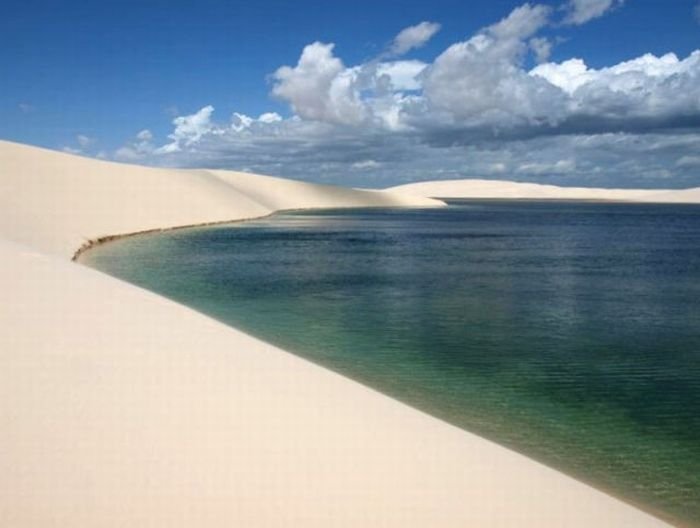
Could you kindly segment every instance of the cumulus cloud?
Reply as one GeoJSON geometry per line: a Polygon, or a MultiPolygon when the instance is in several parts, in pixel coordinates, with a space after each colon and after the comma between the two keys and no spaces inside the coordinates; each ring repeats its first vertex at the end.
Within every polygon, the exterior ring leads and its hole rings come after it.
{"type": "Polygon", "coordinates": [[[496,24],[485,29],[466,41],[454,44],[437,57],[425,74],[423,87],[427,109],[421,109],[421,113],[434,119],[438,118],[451,127],[483,127],[495,130],[528,124],[552,123],[558,120],[561,107],[557,100],[562,98],[561,91],[542,79],[528,74],[522,67],[522,60],[528,48],[526,40],[547,24],[550,10],[547,6],[525,4],[496,24]]]}
{"type": "Polygon", "coordinates": [[[201,108],[198,112],[189,115],[176,117],[172,122],[175,127],[174,132],[168,136],[172,141],[157,150],[157,153],[166,153],[175,152],[196,143],[206,134],[212,131],[213,127],[211,120],[211,116],[214,111],[214,107],[210,105],[201,108]]]}
{"type": "Polygon", "coordinates": [[[353,68],[345,68],[343,62],[333,54],[334,45],[315,42],[304,48],[296,66],[283,66],[274,73],[275,84],[272,91],[273,95],[289,103],[296,114],[305,119],[356,125],[366,119],[365,109],[360,99],[357,85],[359,69],[353,68]]]}
{"type": "Polygon", "coordinates": [[[583,59],[573,59],[560,63],[549,63],[537,66],[530,72],[530,76],[544,79],[567,94],[565,109],[568,121],[574,125],[578,122],[586,126],[604,129],[622,129],[630,127],[640,130],[651,128],[669,128],[699,125],[700,119],[700,51],[696,51],[681,61],[673,52],[660,57],[649,54],[599,70],[588,68],[583,59]]]}
{"type": "MultiPolygon", "coordinates": [[[[549,63],[551,49],[558,27],[551,6],[525,3],[499,21],[450,46],[428,62],[401,59],[397,56],[426,42],[438,28],[423,23],[400,32],[387,52],[360,64],[347,65],[336,55],[333,43],[314,42],[304,47],[296,64],[279,67],[272,76],[272,96],[290,105],[290,118],[268,111],[256,117],[239,112],[214,120],[214,107],[205,106],[193,114],[176,117],[167,142],[157,147],[151,133],[143,130],[116,154],[121,159],[140,159],[159,164],[222,167],[364,185],[402,180],[475,176],[604,185],[606,178],[619,178],[618,185],[647,183],[672,175],[677,185],[694,178],[693,149],[700,146],[700,50],[682,58],[672,53],[661,56],[647,54],[601,68],[591,68],[582,56],[549,63]]],[[[566,6],[573,25],[599,16],[622,2],[571,1],[566,6]]]]}
{"type": "Polygon", "coordinates": [[[135,135],[133,139],[116,151],[114,157],[120,161],[139,161],[153,154],[156,150],[156,149],[152,141],[153,139],[153,135],[151,131],[147,129],[143,129],[135,135]]]}
{"type": "Polygon", "coordinates": [[[397,56],[402,55],[413,49],[421,47],[427,43],[441,28],[440,24],[432,22],[425,21],[416,25],[405,28],[395,37],[389,50],[389,54],[397,56]]]}
{"type": "Polygon", "coordinates": [[[487,28],[484,33],[506,42],[519,41],[531,36],[547,24],[552,9],[548,6],[540,4],[532,5],[527,3],[516,8],[506,17],[499,22],[487,28]]]}
{"type": "Polygon", "coordinates": [[[585,23],[593,19],[601,17],[610,10],[623,5],[624,0],[570,0],[566,6],[567,14],[564,21],[565,24],[580,25],[585,23]]]}
{"type": "Polygon", "coordinates": [[[267,112],[259,115],[258,121],[267,124],[276,123],[282,121],[282,117],[275,112],[267,112]]]}
{"type": "Polygon", "coordinates": [[[398,91],[411,91],[420,90],[422,86],[419,76],[425,70],[428,65],[426,63],[416,60],[404,60],[398,61],[385,62],[378,64],[375,72],[379,83],[384,75],[390,84],[390,89],[398,91]]]}

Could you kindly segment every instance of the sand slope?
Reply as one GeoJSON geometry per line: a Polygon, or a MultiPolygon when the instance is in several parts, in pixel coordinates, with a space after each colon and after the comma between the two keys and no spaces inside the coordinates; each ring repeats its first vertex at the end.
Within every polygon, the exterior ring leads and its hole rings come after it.
{"type": "Polygon", "coordinates": [[[443,204],[434,200],[381,191],[366,191],[319,185],[277,178],[225,171],[159,169],[107,162],[6,142],[0,140],[0,237],[37,247],[48,252],[67,256],[73,254],[84,242],[106,236],[202,223],[227,221],[263,216],[278,210],[312,207],[392,206],[435,206],[443,204]]]}
{"type": "Polygon", "coordinates": [[[84,238],[259,214],[281,206],[430,204],[424,200],[397,198],[391,193],[352,192],[241,174],[200,171],[170,171],[113,165],[0,142],[0,235],[23,243],[0,241],[0,285],[4,300],[0,307],[0,526],[24,527],[414,527],[661,527],[663,522],[526,458],[418,412],[359,385],[172,302],[67,260],[84,238]]]}
{"type": "Polygon", "coordinates": [[[420,182],[393,187],[390,190],[411,196],[450,198],[524,199],[612,200],[657,203],[700,203],[700,188],[696,188],[680,190],[579,188],[495,180],[463,179],[420,182]]]}

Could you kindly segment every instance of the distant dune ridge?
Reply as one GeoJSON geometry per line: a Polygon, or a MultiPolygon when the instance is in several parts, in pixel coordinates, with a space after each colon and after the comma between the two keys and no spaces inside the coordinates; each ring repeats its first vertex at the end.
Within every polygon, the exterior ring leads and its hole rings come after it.
{"type": "Polygon", "coordinates": [[[173,302],[69,261],[84,243],[119,234],[263,216],[282,208],[369,206],[440,206],[440,202],[398,191],[359,191],[226,171],[155,169],[103,162],[0,141],[0,363],[0,526],[17,527],[402,527],[664,527],[664,522],[527,458],[433,418],[173,302]]]}
{"type": "Polygon", "coordinates": [[[428,181],[407,184],[390,188],[389,190],[412,196],[447,198],[521,199],[594,200],[625,201],[655,203],[700,203],[700,188],[676,190],[640,189],[618,189],[567,187],[529,183],[495,180],[471,179],[456,180],[428,181]]]}
{"type": "Polygon", "coordinates": [[[152,168],[102,161],[0,141],[0,236],[26,244],[54,254],[71,255],[85,242],[107,236],[164,228],[259,217],[284,209],[367,206],[420,206],[443,205],[435,200],[384,191],[362,191],[229,171],[187,170],[152,168]]]}

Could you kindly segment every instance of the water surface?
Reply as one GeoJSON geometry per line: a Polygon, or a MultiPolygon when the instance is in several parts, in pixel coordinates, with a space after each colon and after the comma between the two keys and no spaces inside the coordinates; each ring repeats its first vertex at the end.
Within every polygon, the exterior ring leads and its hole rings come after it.
{"type": "Polygon", "coordinates": [[[263,220],[126,238],[94,248],[83,257],[85,263],[177,300],[466,429],[499,442],[677,522],[700,527],[700,206],[475,201],[453,203],[446,209],[329,211],[282,214],[263,220]]]}

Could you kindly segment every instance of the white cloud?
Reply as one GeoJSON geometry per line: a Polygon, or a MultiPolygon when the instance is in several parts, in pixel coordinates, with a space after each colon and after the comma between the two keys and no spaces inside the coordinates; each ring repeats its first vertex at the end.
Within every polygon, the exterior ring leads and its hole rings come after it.
{"type": "MultiPolygon", "coordinates": [[[[282,66],[273,75],[272,95],[290,105],[292,116],[285,118],[271,111],[254,117],[235,111],[228,120],[215,121],[211,105],[173,120],[174,129],[167,143],[157,148],[145,134],[130,141],[115,155],[121,159],[135,159],[160,164],[244,168],[249,171],[358,184],[405,181],[435,177],[493,176],[602,185],[614,177],[621,186],[673,176],[675,183],[699,178],[691,160],[700,147],[700,50],[682,59],[671,53],[660,57],[649,54],[598,69],[590,68],[582,57],[530,66],[532,56],[544,62],[561,26],[553,25],[551,7],[525,3],[500,21],[445,49],[431,62],[393,59],[388,53],[358,65],[347,65],[334,54],[334,45],[316,42],[304,47],[295,66],[282,66]]],[[[617,4],[610,1],[603,12],[617,4]]],[[[589,14],[597,11],[586,3],[589,14]]]]}
{"type": "Polygon", "coordinates": [[[262,114],[258,117],[258,121],[268,124],[282,121],[282,117],[275,112],[268,112],[262,114]]]}
{"type": "MultiPolygon", "coordinates": [[[[262,114],[257,118],[252,117],[235,111],[231,117],[230,130],[239,133],[254,134],[265,128],[269,131],[275,130],[277,124],[281,123],[285,120],[275,112],[267,112],[262,114]]],[[[217,134],[225,134],[229,131],[225,127],[215,129],[217,134]]]]}
{"type": "Polygon", "coordinates": [[[413,49],[421,47],[437,33],[440,29],[441,25],[437,23],[424,21],[416,25],[405,28],[396,36],[389,50],[389,54],[396,56],[402,55],[413,49]]]}
{"type": "Polygon", "coordinates": [[[421,83],[419,76],[425,69],[428,65],[423,62],[415,60],[405,61],[399,61],[383,62],[377,65],[376,72],[377,78],[381,79],[382,75],[386,75],[391,84],[391,89],[399,91],[413,91],[421,89],[421,83]]]}
{"type": "Polygon", "coordinates": [[[487,28],[484,32],[499,40],[504,41],[523,40],[533,35],[548,23],[551,10],[549,6],[540,4],[532,5],[527,3],[516,8],[506,17],[497,23],[487,28]]]}
{"type": "Polygon", "coordinates": [[[34,111],[35,109],[33,105],[26,103],[23,102],[18,104],[18,107],[22,113],[29,113],[34,111]]]}
{"type": "Polygon", "coordinates": [[[68,146],[63,146],[62,151],[67,153],[72,154],[78,155],[84,153],[81,149],[68,146]]]}
{"type": "Polygon", "coordinates": [[[590,78],[588,69],[583,59],[573,58],[560,63],[549,63],[541,64],[529,72],[531,75],[540,77],[545,79],[551,84],[560,88],[569,94],[573,94],[577,88],[588,82],[590,78]]]}
{"type": "Polygon", "coordinates": [[[567,14],[564,21],[565,24],[579,25],[583,24],[593,19],[600,17],[610,10],[620,6],[624,3],[624,0],[570,0],[566,6],[567,14]]]}
{"type": "Polygon", "coordinates": [[[424,95],[431,109],[435,109],[442,113],[442,118],[452,125],[485,126],[497,129],[528,124],[554,123],[559,119],[561,91],[542,79],[527,74],[520,65],[527,48],[526,40],[548,23],[550,10],[547,6],[525,4],[512,12],[509,16],[466,41],[452,45],[438,57],[426,72],[424,80],[424,95]]]}
{"type": "Polygon", "coordinates": [[[115,151],[114,158],[120,161],[137,161],[143,158],[132,146],[125,145],[119,148],[115,151]]]}
{"type": "Polygon", "coordinates": [[[134,136],[134,138],[125,145],[117,150],[114,155],[115,159],[122,161],[139,161],[153,154],[157,150],[152,142],[153,138],[151,131],[147,129],[143,129],[134,136]]]}
{"type": "Polygon", "coordinates": [[[566,106],[566,111],[570,120],[584,114],[602,123],[612,121],[632,123],[635,119],[647,120],[650,125],[663,126],[664,121],[669,126],[700,113],[700,50],[681,60],[673,53],[659,57],[649,54],[599,70],[588,68],[582,59],[572,59],[559,64],[547,63],[534,68],[529,75],[539,77],[560,88],[569,96],[566,106]]]}
{"type": "Polygon", "coordinates": [[[172,122],[175,126],[173,133],[169,135],[171,142],[158,149],[159,153],[166,153],[179,151],[183,148],[198,142],[202,137],[213,129],[211,121],[211,116],[214,110],[213,106],[209,105],[202,108],[194,114],[176,117],[172,122]]]}
{"type": "Polygon", "coordinates": [[[241,131],[250,127],[254,120],[254,119],[247,115],[236,112],[235,111],[231,117],[231,128],[237,131],[241,131]]]}
{"type": "Polygon", "coordinates": [[[295,67],[283,66],[274,73],[275,84],[272,90],[273,95],[288,102],[296,114],[305,119],[356,125],[366,120],[365,109],[360,100],[359,93],[356,86],[358,69],[346,69],[341,60],[333,55],[334,45],[316,42],[305,47],[298,62],[295,67]]]}
{"type": "Polygon", "coordinates": [[[537,136],[527,139],[503,140],[497,137],[476,139],[472,144],[444,144],[437,147],[428,142],[422,132],[389,133],[382,129],[356,129],[292,118],[271,125],[259,123],[239,132],[227,127],[226,132],[204,136],[199,143],[177,152],[146,157],[150,162],[162,165],[244,169],[250,172],[358,186],[384,186],[417,180],[445,178],[485,177],[577,185],[630,187],[639,186],[699,186],[697,169],[687,160],[675,166],[679,159],[700,152],[700,133],[616,133],[537,136]],[[660,180],[663,175],[672,176],[672,180],[660,180]]]}

